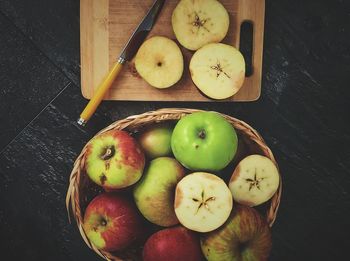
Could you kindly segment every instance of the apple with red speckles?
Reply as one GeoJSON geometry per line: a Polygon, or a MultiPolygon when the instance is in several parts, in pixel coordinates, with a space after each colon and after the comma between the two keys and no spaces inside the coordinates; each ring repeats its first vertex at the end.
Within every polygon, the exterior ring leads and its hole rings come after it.
{"type": "Polygon", "coordinates": [[[174,200],[176,184],[185,176],[185,170],[179,162],[173,158],[167,157],[160,157],[151,161],[141,180],[136,185],[133,192],[135,203],[142,214],[146,219],[155,224],[166,227],[175,225],[179,223],[174,210],[174,200]]]}
{"type": "Polygon", "coordinates": [[[129,200],[125,197],[115,193],[103,193],[92,200],[85,211],[83,228],[86,234],[91,243],[97,248],[106,251],[115,251],[120,250],[128,246],[137,240],[142,236],[142,218],[133,202],[129,200]]]}
{"type": "Polygon", "coordinates": [[[92,181],[106,189],[111,190],[124,188],[134,184],[141,178],[145,164],[145,159],[144,154],[141,149],[136,140],[125,131],[117,130],[111,130],[95,137],[87,144],[85,155],[85,171],[92,181]]]}
{"type": "Polygon", "coordinates": [[[270,253],[272,243],[270,230],[267,223],[255,209],[249,207],[237,205],[224,225],[212,232],[201,235],[201,246],[203,253],[208,261],[229,261],[233,260],[248,261],[267,261],[270,253]]]}
{"type": "Polygon", "coordinates": [[[144,246],[143,253],[143,261],[177,261],[181,260],[192,261],[198,261],[203,260],[203,258],[198,237],[197,234],[181,226],[176,226],[178,227],[169,228],[161,230],[154,234],[149,238],[144,246]]]}

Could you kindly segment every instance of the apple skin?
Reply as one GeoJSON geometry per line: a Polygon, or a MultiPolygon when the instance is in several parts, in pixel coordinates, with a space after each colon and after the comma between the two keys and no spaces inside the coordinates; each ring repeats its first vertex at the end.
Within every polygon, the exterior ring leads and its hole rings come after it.
{"type": "Polygon", "coordinates": [[[178,227],[174,227],[161,230],[152,235],[146,242],[144,246],[143,253],[143,261],[178,261],[182,260],[191,261],[199,261],[203,260],[203,257],[200,246],[199,239],[196,233],[185,228],[181,226],[176,226],[178,227]]]}
{"type": "Polygon", "coordinates": [[[139,135],[138,140],[145,153],[148,158],[153,159],[158,157],[169,156],[172,154],[171,147],[170,142],[171,144],[171,139],[173,127],[168,124],[164,124],[157,124],[150,126],[152,127],[147,128],[139,135]]]}
{"type": "Polygon", "coordinates": [[[268,225],[266,222],[255,209],[249,207],[236,205],[229,218],[223,226],[212,232],[202,235],[201,240],[201,245],[203,253],[208,261],[229,261],[233,260],[252,261],[267,261],[268,259],[272,244],[271,233],[268,225]]]}
{"type": "Polygon", "coordinates": [[[133,193],[136,205],[144,217],[149,221],[160,226],[166,227],[178,224],[179,222],[176,216],[174,208],[175,190],[177,183],[184,177],[185,173],[184,169],[179,162],[173,158],[167,157],[160,157],[151,161],[141,180],[136,184],[133,193]]]}
{"type": "Polygon", "coordinates": [[[175,126],[171,140],[171,147],[176,159],[187,168],[198,171],[218,171],[226,167],[231,162],[235,155],[238,141],[236,132],[232,126],[220,114],[213,112],[198,112],[182,117],[175,126]]]}
{"type": "Polygon", "coordinates": [[[112,190],[124,188],[134,184],[141,178],[145,164],[145,159],[144,154],[141,149],[136,140],[127,133],[128,132],[117,130],[113,130],[97,136],[89,142],[86,148],[85,159],[85,168],[86,172],[92,181],[108,190],[112,190]]]}
{"type": "Polygon", "coordinates": [[[103,193],[94,198],[89,204],[84,215],[84,225],[83,223],[84,230],[91,243],[99,249],[106,251],[115,251],[123,249],[142,237],[142,218],[133,202],[127,199],[127,198],[116,193],[103,193]]]}

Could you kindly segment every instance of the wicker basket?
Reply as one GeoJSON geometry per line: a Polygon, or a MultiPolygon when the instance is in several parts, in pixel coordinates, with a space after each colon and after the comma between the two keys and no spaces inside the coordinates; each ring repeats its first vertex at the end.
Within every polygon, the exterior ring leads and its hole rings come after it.
{"type": "MultiPolygon", "coordinates": [[[[125,253],[126,251],[119,253],[110,253],[98,250],[95,246],[90,243],[83,229],[83,217],[85,209],[93,197],[100,192],[100,189],[90,181],[84,171],[84,154],[86,150],[86,145],[75,162],[70,177],[70,182],[66,198],[66,205],[69,217],[71,212],[77,223],[80,232],[87,245],[103,258],[107,260],[133,260],[134,253],[125,253]]],[[[115,122],[99,132],[96,136],[112,129],[125,130],[132,132],[136,132],[143,127],[157,122],[172,121],[176,121],[185,115],[200,111],[201,110],[190,109],[170,108],[144,113],[139,115],[131,116],[125,119],[115,122]]],[[[250,150],[250,154],[259,154],[264,155],[272,160],[278,166],[272,153],[256,130],[244,122],[229,116],[221,114],[235,129],[240,139],[244,140],[250,150]]],[[[266,220],[271,228],[275,220],[279,205],[282,189],[282,182],[280,178],[279,188],[270,201],[266,205],[264,208],[258,210],[266,212],[266,220]]],[[[128,252],[133,252],[131,248],[128,252]]]]}

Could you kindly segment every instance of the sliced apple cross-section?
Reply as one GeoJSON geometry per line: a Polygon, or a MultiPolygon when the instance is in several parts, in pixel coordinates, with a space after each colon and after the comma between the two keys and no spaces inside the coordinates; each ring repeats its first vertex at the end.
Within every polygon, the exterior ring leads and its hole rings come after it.
{"type": "Polygon", "coordinates": [[[220,42],[227,34],[229,26],[229,17],[228,13],[222,4],[216,0],[181,0],[173,11],[172,20],[172,26],[176,37],[182,46],[190,50],[197,50],[206,44],[220,42]]]}
{"type": "Polygon", "coordinates": [[[219,227],[226,221],[230,214],[233,205],[232,196],[224,181],[220,178],[212,174],[203,172],[197,172],[186,176],[179,182],[176,188],[175,199],[175,203],[174,203],[176,215],[182,225],[192,230],[199,232],[209,232],[219,227]]]}
{"type": "Polygon", "coordinates": [[[209,97],[215,99],[224,99],[232,96],[237,93],[243,84],[245,77],[245,61],[243,56],[237,49],[232,46],[220,43],[213,44],[208,44],[197,51],[193,56],[190,62],[190,66],[189,66],[192,79],[197,88],[202,92],[209,97]]]}
{"type": "Polygon", "coordinates": [[[279,184],[279,174],[276,165],[267,157],[259,155],[250,155],[242,160],[238,165],[233,173],[229,183],[229,187],[232,193],[234,200],[241,204],[249,206],[257,206],[269,200],[274,195],[278,188],[279,184]]]}
{"type": "Polygon", "coordinates": [[[170,39],[160,36],[155,36],[150,38],[143,43],[137,53],[135,59],[135,67],[137,71],[144,80],[152,86],[161,89],[170,87],[180,80],[182,76],[184,65],[183,56],[180,49],[176,43],[170,39]]]}

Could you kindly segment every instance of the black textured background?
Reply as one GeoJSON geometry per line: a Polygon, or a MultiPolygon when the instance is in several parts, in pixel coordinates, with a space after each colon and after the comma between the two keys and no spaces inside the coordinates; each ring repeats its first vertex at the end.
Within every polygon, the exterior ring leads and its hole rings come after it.
{"type": "Polygon", "coordinates": [[[74,160],[87,140],[103,127],[126,116],[165,107],[187,107],[214,110],[237,117],[253,125],[263,136],[275,154],[280,166],[284,182],[281,206],[273,231],[274,246],[271,257],[272,261],[321,260],[349,260],[350,233],[350,116],[350,5],[348,0],[267,0],[262,93],[260,100],[253,103],[184,103],[134,102],[104,102],[88,126],[83,129],[76,125],[75,120],[86,103],[80,94],[79,19],[79,0],[0,0],[0,260],[99,260],[97,256],[87,248],[80,236],[75,224],[69,224],[64,205],[69,176],[74,160]]]}

